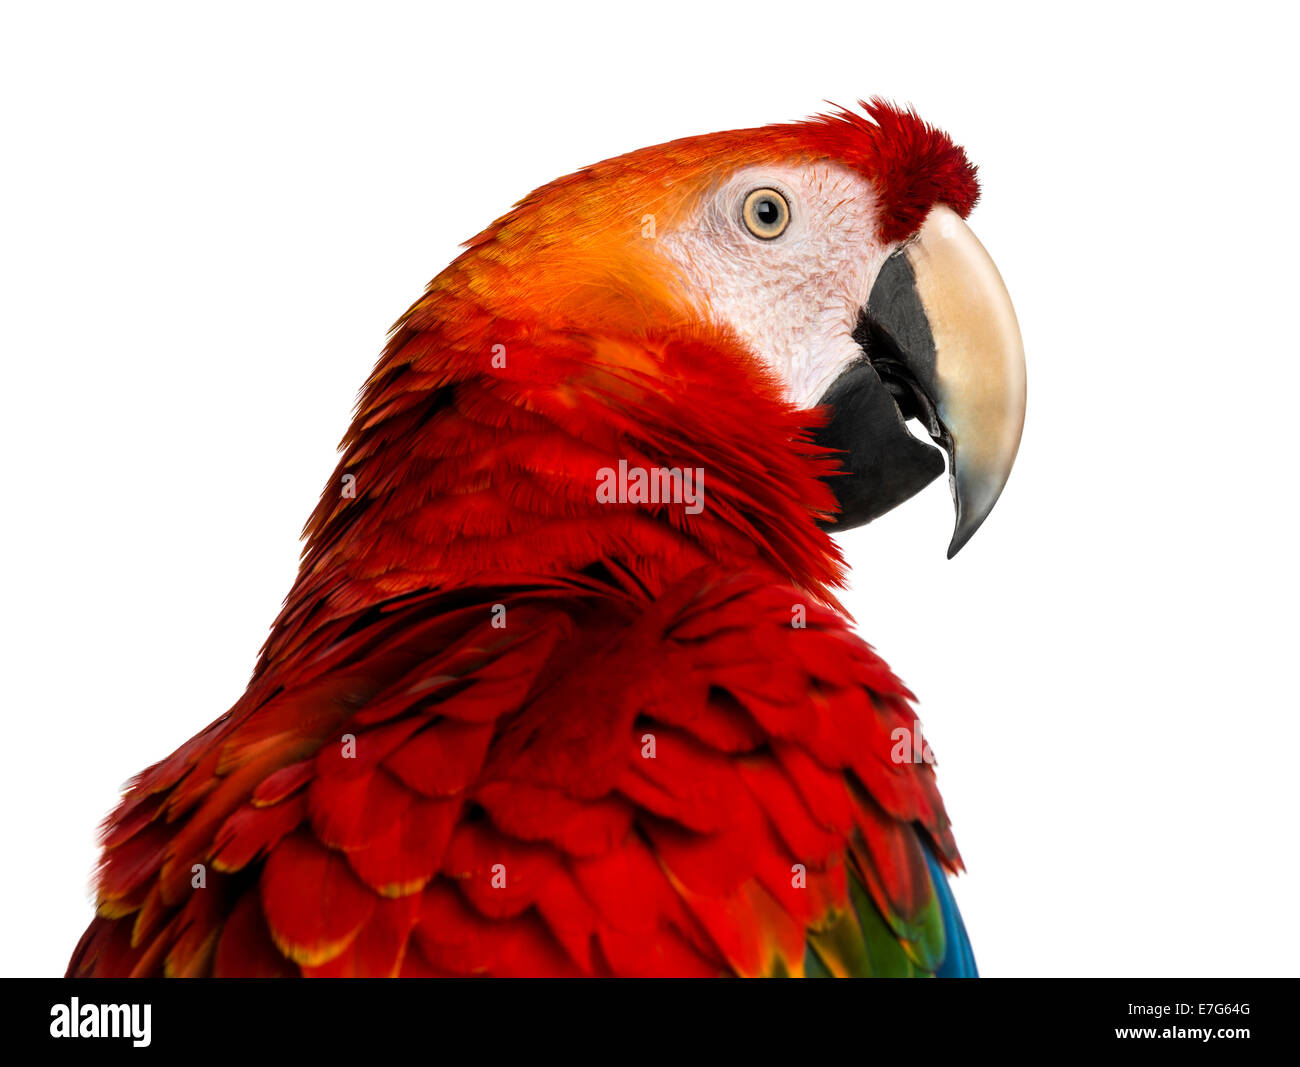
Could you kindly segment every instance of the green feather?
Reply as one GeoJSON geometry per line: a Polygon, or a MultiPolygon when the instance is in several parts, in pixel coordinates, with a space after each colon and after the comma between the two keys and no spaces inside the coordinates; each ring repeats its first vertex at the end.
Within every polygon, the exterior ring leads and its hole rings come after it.
{"type": "Polygon", "coordinates": [[[833,913],[823,925],[808,931],[803,968],[807,977],[931,977],[942,963],[946,946],[938,897],[933,892],[924,910],[910,923],[897,918],[892,925],[875,905],[856,873],[849,872],[850,909],[833,913]]]}

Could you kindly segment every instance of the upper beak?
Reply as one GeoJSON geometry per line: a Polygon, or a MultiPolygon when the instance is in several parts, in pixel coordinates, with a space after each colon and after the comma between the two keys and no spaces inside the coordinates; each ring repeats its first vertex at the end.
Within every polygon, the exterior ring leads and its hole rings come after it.
{"type": "Polygon", "coordinates": [[[842,507],[831,528],[846,528],[869,521],[919,491],[943,470],[940,454],[909,433],[903,420],[917,417],[947,453],[957,518],[947,557],[955,555],[989,515],[1009,476],[1022,434],[1026,397],[1023,345],[1010,297],[992,259],[959,216],[944,205],[934,207],[916,236],[890,256],[879,273],[854,335],[866,355],[839,377],[820,402],[833,407],[830,422],[818,433],[819,442],[845,452],[847,477],[832,482],[842,507]]]}

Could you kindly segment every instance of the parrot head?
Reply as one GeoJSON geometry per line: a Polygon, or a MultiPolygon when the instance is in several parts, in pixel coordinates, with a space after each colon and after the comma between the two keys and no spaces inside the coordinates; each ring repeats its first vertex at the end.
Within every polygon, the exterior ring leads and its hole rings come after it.
{"type": "Polygon", "coordinates": [[[914,114],[877,100],[863,105],[865,116],[844,109],[801,122],[685,138],[598,163],[535,191],[479,237],[433,288],[461,286],[500,316],[647,335],[671,326],[722,337],[750,355],[752,378],[765,382],[797,410],[821,409],[814,440],[840,457],[841,468],[828,478],[839,508],[820,520],[831,531],[869,522],[913,495],[943,473],[946,453],[957,516],[948,556],[961,548],[990,513],[1009,475],[1018,448],[1025,410],[1025,372],[1021,338],[1011,301],[994,263],[964,221],[979,195],[974,169],[959,146],[914,114]],[[908,420],[919,422],[933,444],[908,431],[908,420]]]}

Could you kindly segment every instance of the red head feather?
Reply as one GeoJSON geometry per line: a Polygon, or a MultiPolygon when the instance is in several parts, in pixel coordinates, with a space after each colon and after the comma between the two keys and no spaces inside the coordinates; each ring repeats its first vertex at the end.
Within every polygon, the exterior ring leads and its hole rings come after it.
{"type": "Polygon", "coordinates": [[[934,204],[944,203],[965,219],[978,200],[979,190],[975,167],[945,133],[923,121],[913,110],[903,110],[877,98],[861,104],[870,119],[843,108],[794,126],[809,149],[853,167],[873,182],[880,194],[882,206],[880,238],[887,243],[902,240],[917,230],[934,204]]]}

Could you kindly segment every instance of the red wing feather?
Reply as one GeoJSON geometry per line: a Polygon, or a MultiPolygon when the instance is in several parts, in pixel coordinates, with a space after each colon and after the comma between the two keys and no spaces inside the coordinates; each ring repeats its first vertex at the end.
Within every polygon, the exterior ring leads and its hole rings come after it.
{"type": "Polygon", "coordinates": [[[890,727],[915,721],[902,689],[835,612],[810,605],[806,629],[789,626],[796,593],[757,575],[733,579],[702,570],[642,610],[595,592],[483,594],[481,611],[459,613],[463,634],[424,621],[440,609],[437,597],[388,610],[373,641],[337,643],[354,658],[338,665],[335,686],[302,688],[318,728],[293,737],[282,730],[291,713],[285,693],[208,736],[212,750],[189,748],[190,772],[219,765],[210,788],[188,790],[188,817],[174,823],[163,818],[185,774],[113,825],[101,880],[102,911],[74,958],[73,973],[264,974],[801,973],[803,933],[847,907],[846,860],[903,938],[931,898],[917,826],[938,842],[950,840],[928,765],[889,762],[890,727]],[[505,599],[513,622],[503,631],[492,628],[490,605],[505,599]],[[207,888],[192,888],[190,862],[206,865],[207,888]]]}

